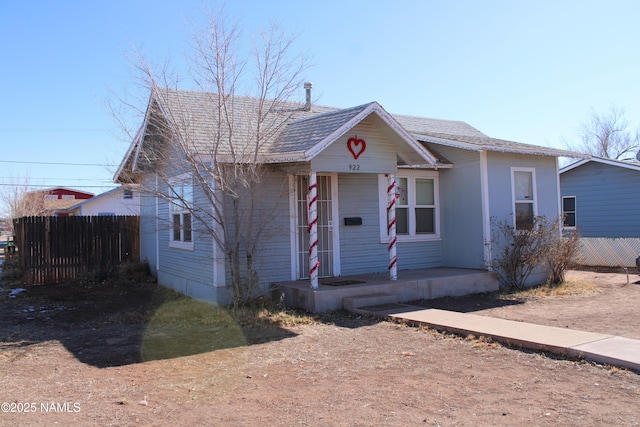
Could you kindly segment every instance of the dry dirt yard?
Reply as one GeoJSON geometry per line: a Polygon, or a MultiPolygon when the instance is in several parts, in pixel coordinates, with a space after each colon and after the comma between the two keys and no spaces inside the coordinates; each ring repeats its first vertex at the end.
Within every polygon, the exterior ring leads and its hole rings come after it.
{"type": "MultiPolygon", "coordinates": [[[[521,425],[630,426],[640,424],[640,375],[636,372],[506,347],[478,338],[464,337],[343,313],[333,313],[319,317],[274,315],[238,323],[223,311],[200,307],[157,288],[153,283],[89,283],[30,288],[10,299],[7,284],[0,294],[0,425],[158,425],[378,426],[383,425],[521,425]]],[[[433,301],[429,305],[477,314],[640,338],[640,276],[617,273],[573,271],[569,278],[594,285],[594,292],[557,297],[526,296],[499,298],[493,295],[433,301]]]]}

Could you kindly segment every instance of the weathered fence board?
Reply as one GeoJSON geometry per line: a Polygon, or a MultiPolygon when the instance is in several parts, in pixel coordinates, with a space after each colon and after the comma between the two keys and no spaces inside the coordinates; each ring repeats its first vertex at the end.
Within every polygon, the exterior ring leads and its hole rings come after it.
{"type": "Polygon", "coordinates": [[[139,262],[139,217],[131,216],[72,216],[70,217],[25,217],[14,220],[15,241],[20,264],[25,274],[24,279],[25,284],[43,284],[58,283],[75,279],[90,272],[104,271],[124,262],[139,262]]]}

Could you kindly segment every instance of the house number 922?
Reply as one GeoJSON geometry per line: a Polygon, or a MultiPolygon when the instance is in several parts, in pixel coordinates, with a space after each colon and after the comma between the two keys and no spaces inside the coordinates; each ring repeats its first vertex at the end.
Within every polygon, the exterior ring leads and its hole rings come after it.
{"type": "Polygon", "coordinates": [[[349,164],[348,166],[350,171],[359,171],[360,169],[360,164],[349,164]]]}

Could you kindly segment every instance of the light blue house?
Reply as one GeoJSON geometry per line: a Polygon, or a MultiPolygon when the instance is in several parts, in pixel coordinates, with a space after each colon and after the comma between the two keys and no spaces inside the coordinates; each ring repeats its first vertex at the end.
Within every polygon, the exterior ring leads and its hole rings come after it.
{"type": "MultiPolygon", "coordinates": [[[[324,279],[379,273],[385,277],[397,270],[398,281],[413,272],[446,267],[487,272],[493,256],[492,219],[509,221],[520,229],[538,215],[556,218],[560,213],[557,157],[571,154],[564,151],[491,138],[464,122],[392,115],[376,102],[345,109],[322,107],[307,102],[270,109],[277,118],[269,122],[270,135],[253,154],[253,159],[264,166],[256,208],[269,227],[259,241],[260,249],[254,262],[265,293],[272,283],[303,280],[309,288],[317,275],[322,290],[324,279]],[[390,253],[390,214],[395,213],[396,253],[390,253]],[[309,237],[309,199],[317,209],[317,220],[309,237]],[[397,197],[391,212],[389,195],[397,197]]],[[[183,167],[186,157],[209,165],[228,162],[238,154],[220,139],[219,99],[216,94],[156,88],[152,93],[145,121],[115,175],[119,182],[138,182],[151,191],[141,197],[141,259],[146,259],[159,282],[191,296],[216,303],[228,303],[230,268],[221,245],[202,229],[215,229],[215,224],[198,224],[196,213],[181,208],[182,200],[225,217],[229,207],[214,206],[202,196],[201,185],[210,185],[183,167]],[[164,184],[168,182],[179,183],[181,201],[175,202],[164,184]],[[169,129],[174,136],[169,138],[159,128],[169,129]]],[[[257,98],[236,97],[227,107],[226,122],[239,138],[252,130],[251,118],[260,108],[257,98]]],[[[436,295],[490,291],[498,285],[493,278],[492,284],[440,292],[436,295]]],[[[336,307],[306,305],[309,309],[320,311],[336,307]]],[[[541,270],[534,280],[544,281],[545,272],[541,270]]]]}
{"type": "Polygon", "coordinates": [[[582,237],[636,238],[640,238],[640,163],[621,161],[597,157],[587,158],[569,165],[560,170],[560,181],[563,209],[565,217],[565,228],[576,229],[582,237]]]}

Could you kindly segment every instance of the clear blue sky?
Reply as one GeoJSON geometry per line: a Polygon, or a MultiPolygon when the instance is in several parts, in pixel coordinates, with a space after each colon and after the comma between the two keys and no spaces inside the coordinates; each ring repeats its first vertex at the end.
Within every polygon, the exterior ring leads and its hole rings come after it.
{"type": "MultiPolygon", "coordinates": [[[[349,107],[377,100],[388,112],[464,121],[493,137],[562,148],[562,138],[572,138],[592,108],[604,112],[613,104],[626,110],[626,117],[637,127],[640,123],[640,1],[427,1],[325,0],[321,2],[272,0],[268,1],[231,0],[226,7],[248,33],[276,18],[291,32],[299,34],[295,49],[313,56],[315,64],[305,79],[314,82],[314,97],[322,105],[349,107]]],[[[116,166],[129,146],[104,106],[111,90],[121,94],[135,86],[134,74],[126,56],[131,53],[131,44],[140,46],[150,60],[160,62],[171,55],[179,66],[187,49],[188,18],[197,14],[202,2],[189,0],[31,1],[0,0],[0,184],[9,184],[28,175],[32,186],[81,188],[98,194],[112,187],[111,178],[116,166]]]]}

